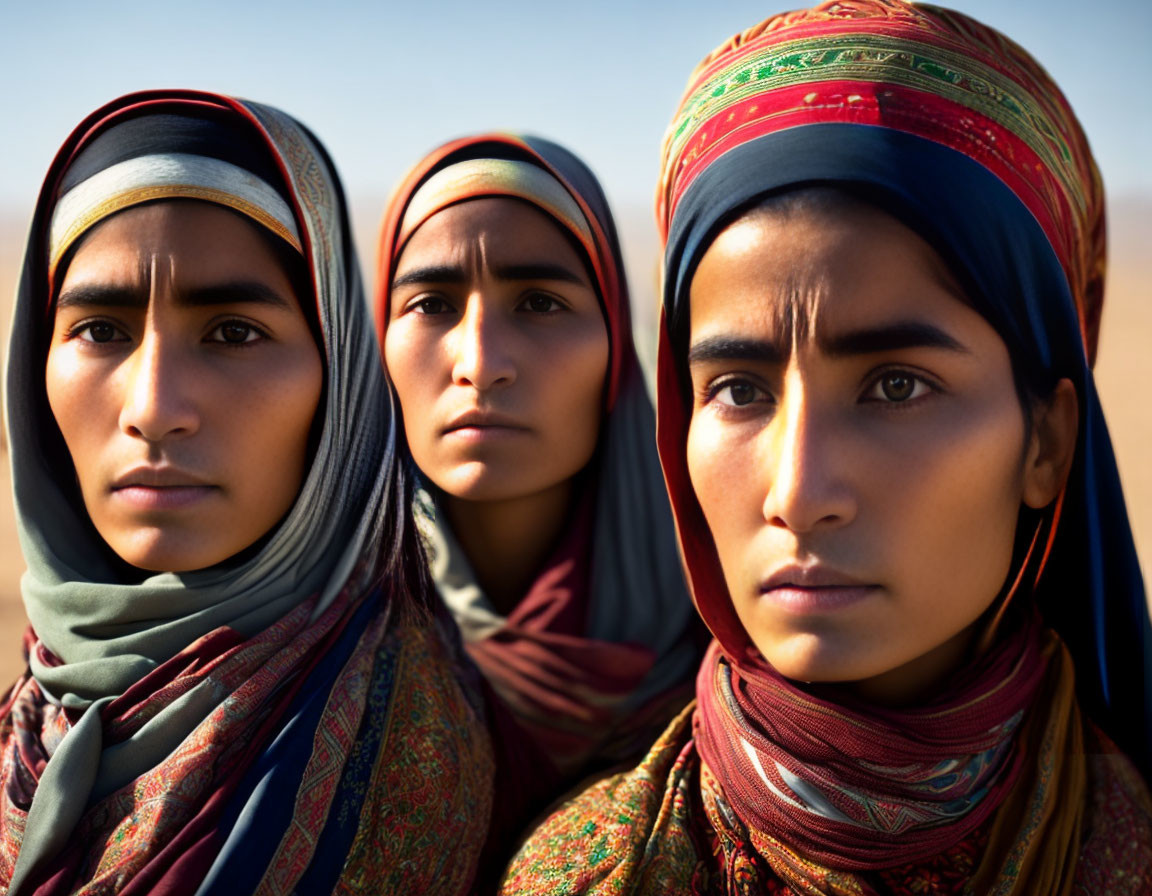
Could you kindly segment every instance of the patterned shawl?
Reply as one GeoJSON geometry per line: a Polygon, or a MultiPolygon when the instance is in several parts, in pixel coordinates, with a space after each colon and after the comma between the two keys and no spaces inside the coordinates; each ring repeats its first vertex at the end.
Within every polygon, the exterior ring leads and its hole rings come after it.
{"type": "Polygon", "coordinates": [[[1082,131],[1058,90],[1023,49],[960,14],[894,0],[848,0],[775,17],[724,44],[696,70],[666,137],[657,217],[666,240],[664,310],[658,369],[658,441],[694,600],[717,640],[700,670],[697,712],[673,726],[636,771],[604,781],[555,814],[526,844],[507,873],[504,893],[541,893],[563,881],[569,892],[777,892],[844,894],[899,892],[1067,893],[1088,880],[1107,880],[1102,891],[1139,892],[1152,883],[1152,821],[1146,785],[1108,740],[1080,719],[1081,706],[1140,761],[1148,757],[1147,611],[1119,483],[1091,374],[1102,294],[1103,209],[1100,182],[1082,131]],[[951,265],[1022,367],[1073,380],[1081,406],[1080,444],[1068,485],[1046,520],[1047,546],[1021,574],[1045,620],[1023,616],[926,704],[893,712],[836,701],[784,680],[754,651],[731,605],[714,546],[690,483],[684,454],[690,406],[684,394],[689,288],[696,265],[715,235],[748,204],[773,192],[829,183],[862,194],[921,233],[951,265]]]}
{"type": "MultiPolygon", "coordinates": [[[[429,892],[463,892],[471,880],[491,796],[491,757],[481,721],[459,681],[456,643],[433,615],[416,533],[406,514],[412,491],[395,451],[395,428],[366,315],[342,191],[327,155],[306,129],[276,109],[188,90],[129,95],[94,112],[68,139],[48,173],[35,214],[16,309],[7,375],[7,425],[22,546],[29,567],[21,586],[32,626],[26,638],[30,667],[0,709],[0,882],[10,893],[236,891],[232,868],[240,858],[251,892],[330,891],[369,874],[426,876],[429,892]],[[325,395],[311,469],[289,514],[255,549],[207,570],[126,580],[85,515],[44,397],[44,348],[50,319],[49,226],[61,195],[139,154],[123,148],[142,135],[189,152],[181,121],[195,132],[204,121],[229,133],[230,153],[254,157],[240,166],[290,201],[290,217],[278,223],[300,243],[311,274],[326,359],[325,395]],[[80,178],[73,166],[90,165],[97,144],[106,158],[80,178]],[[439,847],[449,837],[456,847],[450,862],[439,847]]],[[[219,166],[192,164],[169,176],[234,197],[256,197],[218,179],[219,166]]],[[[265,194],[254,214],[277,204],[265,194]]]]}
{"type": "Polygon", "coordinates": [[[480,196],[512,196],[533,203],[569,232],[583,249],[597,287],[609,333],[610,363],[599,452],[585,476],[595,483],[536,580],[507,619],[497,614],[482,592],[454,536],[430,500],[422,505],[432,520],[428,533],[434,574],[439,590],[461,627],[468,649],[515,723],[499,740],[509,746],[504,759],[515,763],[515,777],[535,791],[534,802],[556,796],[562,784],[596,763],[635,759],[688,698],[700,641],[677,559],[671,520],[655,451],[655,422],[632,341],[627,288],[613,220],[598,182],[584,164],[561,147],[541,139],[494,134],[461,139],[438,148],[411,171],[394,195],[385,216],[378,271],[377,322],[382,345],[392,273],[406,237],[427,218],[446,206],[480,196]]]}

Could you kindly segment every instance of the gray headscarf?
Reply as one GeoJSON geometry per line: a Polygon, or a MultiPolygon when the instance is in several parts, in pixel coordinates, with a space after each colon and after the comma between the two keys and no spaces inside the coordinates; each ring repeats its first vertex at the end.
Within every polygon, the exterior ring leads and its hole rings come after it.
{"type": "MultiPolygon", "coordinates": [[[[105,749],[100,711],[124,690],[201,637],[224,625],[247,637],[256,634],[307,599],[319,595],[316,615],[348,584],[353,572],[370,578],[400,549],[383,511],[408,499],[395,462],[393,414],[372,334],[339,183],[325,152],[303,127],[276,109],[217,96],[184,91],[127,96],[92,114],[65,144],[46,180],[35,217],[15,309],[6,378],[6,417],[20,538],[28,568],[21,585],[28,616],[41,643],[60,663],[44,664],[33,651],[30,670],[50,700],[82,714],[48,761],[32,803],[10,893],[16,893],[34,866],[60,849],[89,802],[115,790],[167,756],[226,695],[208,679],[170,704],[128,740],[105,749]],[[148,155],[214,157],[278,190],[293,216],[280,226],[298,239],[311,269],[326,357],[323,419],[310,471],[289,514],[255,550],[218,566],[194,572],[152,574],[140,581],[125,581],[77,499],[72,470],[60,466],[44,442],[56,432],[44,394],[45,316],[49,307],[48,234],[61,232],[52,216],[62,197],[113,166],[148,155]],[[380,563],[359,562],[380,555],[380,563]]],[[[221,167],[209,164],[188,175],[211,182],[221,167]]],[[[225,177],[217,184],[224,193],[237,188],[225,177]]]]}

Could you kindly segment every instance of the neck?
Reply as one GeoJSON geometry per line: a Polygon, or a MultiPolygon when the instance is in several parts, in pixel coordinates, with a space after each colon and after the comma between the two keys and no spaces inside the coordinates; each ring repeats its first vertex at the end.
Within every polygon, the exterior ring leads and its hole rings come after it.
{"type": "Polygon", "coordinates": [[[541,492],[500,501],[476,502],[445,496],[443,504],[453,532],[477,577],[478,583],[498,613],[509,615],[530,586],[563,530],[568,515],[574,483],[569,479],[541,492]]]}

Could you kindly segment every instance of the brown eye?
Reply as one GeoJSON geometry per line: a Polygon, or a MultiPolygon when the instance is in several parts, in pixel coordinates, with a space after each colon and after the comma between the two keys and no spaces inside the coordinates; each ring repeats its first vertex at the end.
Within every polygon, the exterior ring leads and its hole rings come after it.
{"type": "Polygon", "coordinates": [[[892,401],[904,401],[912,396],[915,386],[914,378],[902,373],[892,373],[884,376],[881,382],[881,387],[886,398],[892,401]]]}
{"type": "Polygon", "coordinates": [[[718,384],[712,392],[715,399],[720,405],[730,407],[744,407],[767,398],[766,393],[748,380],[732,379],[718,384]]]}
{"type": "Polygon", "coordinates": [[[115,337],[116,332],[114,327],[110,324],[105,322],[95,322],[87,327],[87,332],[91,341],[98,343],[106,343],[112,341],[115,337]]]}
{"type": "Polygon", "coordinates": [[[729,394],[733,405],[740,406],[746,405],[752,402],[755,398],[755,391],[753,387],[746,383],[734,383],[728,387],[729,394]]]}
{"type": "Polygon", "coordinates": [[[532,312],[539,313],[547,313],[558,310],[562,307],[558,301],[549,295],[541,293],[533,293],[526,298],[523,303],[523,307],[532,312]]]}
{"type": "Polygon", "coordinates": [[[217,326],[210,335],[208,341],[231,345],[243,345],[254,342],[264,336],[255,326],[241,321],[228,321],[217,326]]]}
{"type": "Polygon", "coordinates": [[[116,326],[106,321],[97,320],[84,324],[73,331],[74,336],[85,342],[97,344],[106,344],[119,341],[123,341],[127,338],[116,326]]]}
{"type": "Polygon", "coordinates": [[[428,297],[420,300],[412,306],[413,310],[422,314],[433,315],[446,313],[449,309],[447,303],[442,299],[434,297],[428,297]]]}
{"type": "Polygon", "coordinates": [[[246,325],[235,323],[221,325],[220,331],[223,341],[234,344],[246,342],[252,333],[252,328],[246,325]]]}

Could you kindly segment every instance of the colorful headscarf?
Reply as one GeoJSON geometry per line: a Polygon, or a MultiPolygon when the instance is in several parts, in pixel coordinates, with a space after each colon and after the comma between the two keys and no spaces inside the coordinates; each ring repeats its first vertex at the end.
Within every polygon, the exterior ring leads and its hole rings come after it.
{"type": "Polygon", "coordinates": [[[276,109],[206,93],[167,91],[129,95],[94,112],[68,138],[48,173],[33,220],[8,356],[6,415],[21,542],[28,568],[21,586],[31,626],[26,641],[31,669],[0,707],[0,879],[11,893],[59,893],[115,886],[117,892],[234,892],[236,857],[258,892],[326,891],[359,874],[418,874],[454,893],[469,887],[490,799],[491,758],[481,719],[460,685],[455,645],[435,621],[417,535],[408,516],[413,487],[397,454],[395,419],[372,339],[341,188],[328,156],[306,129],[276,109]],[[311,466],[292,509],[255,549],[211,568],[192,572],[128,575],[91,526],[44,394],[44,359],[51,325],[52,273],[75,241],[102,219],[138,202],[173,198],[208,200],[244,214],[303,254],[315,300],[325,364],[325,389],[311,466]],[[422,816],[395,807],[414,798],[435,808],[422,816]],[[447,862],[438,847],[449,838],[459,851],[447,862]]]}
{"type": "Polygon", "coordinates": [[[703,251],[728,221],[758,198],[807,185],[840,185],[860,192],[922,234],[956,271],[978,309],[1003,337],[1016,364],[1050,381],[1069,376],[1078,391],[1081,419],[1076,459],[1066,488],[1049,517],[1038,566],[1029,570],[1039,608],[1068,645],[1076,664],[1079,694],[1090,715],[1141,763],[1150,759],[1149,615],[1116,467],[1090,368],[1095,353],[1103,291],[1104,251],[1103,189],[1085,137],[1060,90],[1026,52],[1002,35],[956,12],[894,0],[852,0],[776,16],[725,43],[697,68],[666,136],[656,214],[666,240],[663,330],[659,371],[659,441],[698,608],[727,653],[737,655],[748,642],[728,599],[710,539],[687,477],[683,447],[688,418],[680,385],[690,281],[703,251]]]}
{"type": "MultiPolygon", "coordinates": [[[[1062,647],[1039,652],[1031,624],[1011,631],[923,715],[899,714],[898,722],[836,706],[788,685],[756,655],[731,605],[707,527],[689,482],[684,449],[688,415],[682,384],[690,283],[702,254],[722,227],[759,198],[805,186],[834,185],[864,196],[924,235],[957,272],[979,310],[1003,337],[1016,366],[1051,383],[1065,375],[1075,383],[1081,406],[1080,446],[1066,491],[1047,515],[1047,538],[1025,588],[1073,651],[1083,704],[1104,728],[1138,758],[1147,757],[1148,678],[1134,673],[1146,664],[1148,616],[1120,487],[1089,366],[1095,350],[1103,288],[1103,199],[1100,181],[1082,131],[1058,89],[1024,51],[995,32],[957,13],[895,0],[858,0],[775,17],[720,47],[695,72],[665,140],[658,215],[666,239],[664,313],[659,374],[660,447],[697,607],[719,641],[698,680],[698,749],[729,801],[751,830],[768,833],[761,848],[775,865],[791,850],[813,862],[841,869],[878,868],[926,858],[985,822],[1019,782],[1022,735],[1013,731],[1029,706],[1052,701],[1041,670],[1063,676],[1062,647]],[[773,726],[775,742],[756,750],[756,717],[815,714],[830,719],[814,745],[809,732],[773,726]],[[876,736],[887,730],[890,749],[931,772],[922,782],[875,767],[876,736]],[[1006,662],[1018,681],[1009,697],[993,668],[1006,662]],[[927,730],[947,718],[952,729],[944,740],[927,730]],[[931,756],[951,766],[946,783],[931,756]],[[969,728],[956,713],[978,711],[969,728]],[[899,731],[906,731],[911,752],[904,755],[899,731]],[[859,755],[858,767],[835,758],[859,755]]],[[[1052,713],[1074,734],[1078,718],[1057,704],[1030,713],[1035,726],[1052,713]]],[[[1056,818],[1076,819],[1083,799],[1064,789],[1056,818]]],[[[1059,755],[1079,751],[1078,742],[1058,733],[1059,755]]],[[[1071,821],[1060,837],[1067,847],[1078,828],[1071,821]]],[[[1041,868],[1066,861],[1062,852],[1041,868]]]]}
{"type": "MultiPolygon", "coordinates": [[[[503,618],[492,609],[446,523],[438,519],[432,525],[433,572],[442,595],[460,623],[469,651],[524,730],[564,778],[580,772],[591,761],[619,760],[640,753],[690,693],[690,679],[699,655],[695,622],[676,554],[672,525],[655,450],[655,422],[633,344],[627,288],[614,222],[598,182],[585,165],[568,151],[546,140],[491,133],[449,142],[422,160],[398,188],[386,212],[379,258],[376,309],[381,346],[387,325],[390,283],[405,241],[418,226],[444,207],[479,197],[502,196],[527,201],[557,222],[581,246],[598,293],[609,336],[610,357],[598,454],[592,465],[593,495],[576,513],[556,552],[512,614],[503,618]]],[[[554,797],[559,782],[548,782],[554,797]]]]}

